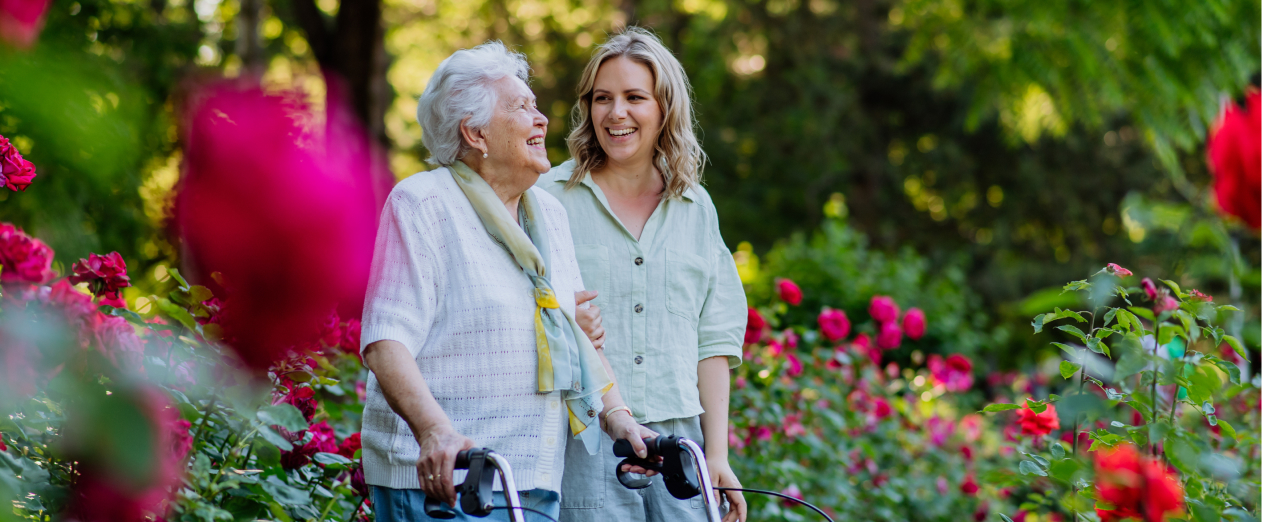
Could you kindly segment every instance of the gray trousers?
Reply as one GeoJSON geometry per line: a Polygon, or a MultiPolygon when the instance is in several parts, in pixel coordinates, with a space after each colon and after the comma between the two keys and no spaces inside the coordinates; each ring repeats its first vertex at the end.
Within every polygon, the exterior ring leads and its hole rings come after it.
{"type": "MultiPolygon", "coordinates": [[[[707,518],[701,496],[679,501],[668,493],[660,475],[653,477],[653,485],[643,489],[634,490],[625,488],[617,479],[615,469],[622,458],[612,455],[613,441],[602,432],[599,452],[595,455],[589,455],[581,442],[571,438],[567,445],[561,497],[561,522],[706,522],[707,518]]],[[[704,445],[699,416],[645,424],[648,428],[660,434],[687,437],[700,445],[704,445]]]]}

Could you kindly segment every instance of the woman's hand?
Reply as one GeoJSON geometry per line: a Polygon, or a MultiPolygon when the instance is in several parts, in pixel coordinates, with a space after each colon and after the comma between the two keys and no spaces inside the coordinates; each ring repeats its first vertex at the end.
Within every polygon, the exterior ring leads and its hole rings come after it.
{"type": "Polygon", "coordinates": [[[446,503],[454,508],[458,500],[453,479],[453,471],[457,453],[463,450],[477,447],[472,440],[457,433],[450,424],[442,424],[420,434],[417,438],[420,448],[420,456],[417,463],[417,470],[421,488],[426,496],[446,503]]]}
{"type": "Polygon", "coordinates": [[[602,325],[602,320],[599,307],[594,304],[589,304],[582,306],[598,296],[598,291],[585,291],[575,292],[576,307],[575,312],[575,320],[587,335],[596,349],[601,349],[604,343],[605,331],[602,325]]]}
{"type": "MultiPolygon", "coordinates": [[[[742,487],[727,461],[718,459],[707,459],[707,465],[713,487],[725,487],[738,488],[742,487]]],[[[742,493],[738,491],[715,491],[715,502],[721,502],[725,495],[730,506],[728,512],[723,518],[723,522],[745,522],[747,515],[747,505],[742,493]]]]}
{"type": "MultiPolygon", "coordinates": [[[[636,455],[640,458],[647,458],[647,446],[643,439],[657,437],[659,434],[637,423],[627,410],[618,410],[606,419],[606,431],[613,440],[625,439],[630,442],[636,455]]],[[[625,465],[621,470],[653,477],[658,472],[651,470],[647,470],[639,466],[625,465]]]]}

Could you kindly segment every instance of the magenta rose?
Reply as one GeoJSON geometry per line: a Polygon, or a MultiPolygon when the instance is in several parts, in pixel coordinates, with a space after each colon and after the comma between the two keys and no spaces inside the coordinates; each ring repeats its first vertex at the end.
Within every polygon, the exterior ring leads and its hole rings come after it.
{"type": "Polygon", "coordinates": [[[872,298],[869,307],[869,313],[872,318],[880,323],[887,323],[897,321],[900,311],[898,306],[891,297],[877,295],[872,298]]]}
{"type": "Polygon", "coordinates": [[[52,269],[53,253],[52,249],[39,240],[27,235],[20,229],[8,223],[0,223],[0,265],[4,266],[0,274],[0,282],[9,283],[20,282],[38,284],[45,284],[57,276],[52,269]]]}
{"type": "Polygon", "coordinates": [[[100,303],[120,308],[127,307],[119,292],[122,288],[131,286],[130,280],[126,270],[126,265],[121,255],[117,251],[103,256],[91,253],[87,259],[81,259],[72,265],[73,274],[69,278],[71,284],[88,283],[90,291],[100,298],[100,303]]]}
{"type": "Polygon", "coordinates": [[[52,0],[0,0],[0,39],[11,45],[21,48],[28,48],[32,46],[37,38],[43,26],[45,16],[52,0]]]}
{"type": "Polygon", "coordinates": [[[944,385],[947,390],[955,392],[965,391],[971,388],[973,383],[973,377],[972,373],[973,365],[969,359],[959,354],[953,354],[944,359],[939,355],[935,354],[929,356],[926,364],[933,378],[944,385]]]}
{"type": "Polygon", "coordinates": [[[803,296],[800,288],[792,281],[788,279],[780,279],[776,282],[778,295],[782,301],[795,306],[801,303],[803,296]]]}
{"type": "Polygon", "coordinates": [[[895,321],[885,322],[880,325],[877,337],[877,345],[881,348],[887,350],[897,348],[901,343],[903,332],[896,322],[895,321]]]}
{"type": "Polygon", "coordinates": [[[820,314],[818,318],[821,333],[828,341],[835,342],[845,338],[849,334],[851,326],[850,322],[844,311],[840,310],[826,308],[820,314]]]}
{"type": "Polygon", "coordinates": [[[913,340],[918,340],[924,335],[926,327],[926,319],[923,311],[917,308],[910,308],[904,315],[902,322],[902,328],[907,337],[913,340]]]}
{"type": "Polygon", "coordinates": [[[766,326],[766,321],[756,309],[748,307],[747,324],[744,339],[744,344],[754,344],[760,341],[762,337],[763,330],[766,326]]]}

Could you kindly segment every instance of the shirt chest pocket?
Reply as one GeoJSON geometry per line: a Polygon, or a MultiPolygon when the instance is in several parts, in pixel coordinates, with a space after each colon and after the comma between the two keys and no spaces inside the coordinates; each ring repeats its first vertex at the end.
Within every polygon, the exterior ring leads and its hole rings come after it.
{"type": "Polygon", "coordinates": [[[575,245],[575,253],[584,286],[583,290],[589,290],[599,292],[599,297],[594,301],[602,305],[605,301],[604,297],[608,290],[609,267],[607,246],[599,245],[575,245]]]}
{"type": "Polygon", "coordinates": [[[666,253],[666,304],[668,311],[684,318],[695,324],[698,320],[708,286],[708,271],[705,259],[695,254],[675,248],[667,248],[666,253]]]}

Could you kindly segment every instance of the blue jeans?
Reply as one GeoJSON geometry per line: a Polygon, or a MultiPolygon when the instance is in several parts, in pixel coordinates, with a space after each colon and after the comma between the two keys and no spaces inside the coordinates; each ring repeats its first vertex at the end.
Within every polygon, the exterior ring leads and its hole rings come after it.
{"type": "MultiPolygon", "coordinates": [[[[425,495],[420,489],[396,489],[373,485],[372,490],[373,507],[377,522],[425,522],[440,520],[425,515],[424,508],[425,495]]],[[[519,492],[521,506],[543,512],[555,519],[559,519],[560,503],[559,493],[540,489],[519,492]]],[[[466,522],[479,521],[510,521],[508,509],[494,509],[487,518],[478,518],[469,516],[460,511],[457,506],[455,518],[450,520],[466,522]]],[[[526,522],[545,522],[547,519],[534,513],[525,512],[526,522]]],[[[506,497],[498,491],[495,495],[495,506],[507,506],[506,497]]]]}

